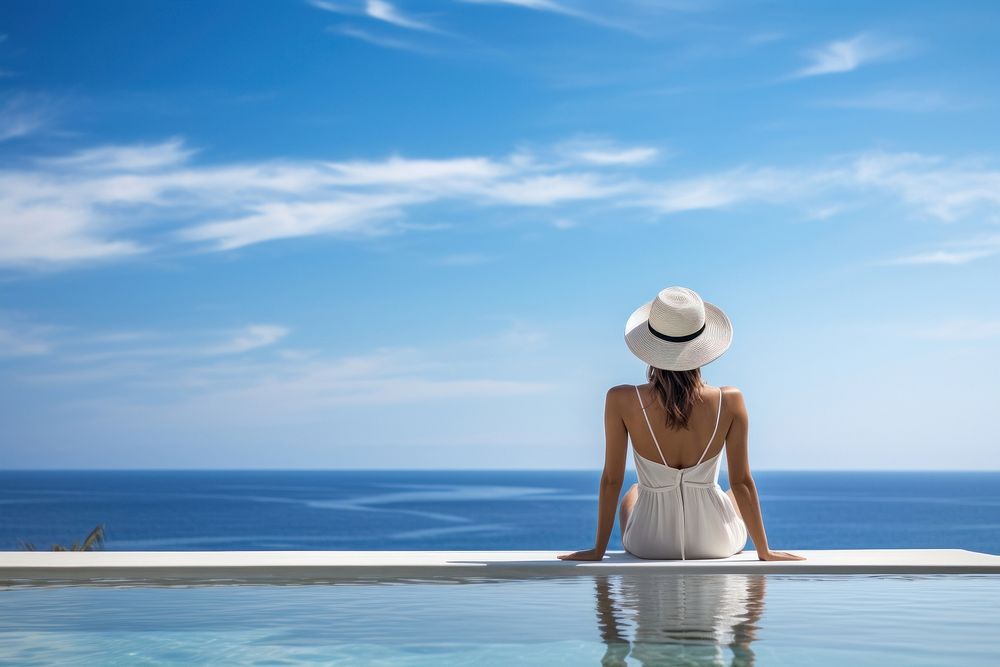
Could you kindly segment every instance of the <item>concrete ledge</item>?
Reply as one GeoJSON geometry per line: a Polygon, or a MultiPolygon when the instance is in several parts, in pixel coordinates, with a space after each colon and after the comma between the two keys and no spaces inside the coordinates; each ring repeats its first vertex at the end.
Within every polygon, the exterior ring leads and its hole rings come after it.
{"type": "Polygon", "coordinates": [[[853,550],[795,551],[807,560],[792,562],[760,562],[752,550],[728,558],[713,560],[659,561],[639,559],[623,552],[610,552],[602,562],[573,562],[557,560],[555,551],[367,551],[131,552],[0,552],[0,585],[63,583],[216,583],[233,582],[288,583],[419,578],[515,578],[634,573],[721,574],[1000,574],[1000,556],[955,549],[927,550],[895,549],[887,550],[853,550]]]}

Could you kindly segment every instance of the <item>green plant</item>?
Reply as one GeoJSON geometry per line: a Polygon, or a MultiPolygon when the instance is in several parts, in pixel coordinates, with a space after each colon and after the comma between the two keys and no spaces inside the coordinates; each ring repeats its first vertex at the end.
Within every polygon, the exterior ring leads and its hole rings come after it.
{"type": "MultiPolygon", "coordinates": [[[[71,546],[67,547],[57,544],[53,544],[51,550],[59,552],[64,551],[93,551],[103,548],[105,540],[105,528],[102,523],[93,529],[84,539],[82,542],[74,542],[71,546]]],[[[21,541],[20,545],[22,550],[31,551],[38,551],[33,543],[29,542],[21,541]]]]}

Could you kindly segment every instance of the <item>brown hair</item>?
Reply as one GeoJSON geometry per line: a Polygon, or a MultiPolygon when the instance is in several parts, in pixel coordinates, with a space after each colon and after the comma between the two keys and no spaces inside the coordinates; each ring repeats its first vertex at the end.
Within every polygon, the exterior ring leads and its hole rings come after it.
{"type": "Polygon", "coordinates": [[[699,368],[682,371],[674,371],[661,369],[649,366],[647,370],[647,379],[651,382],[654,394],[664,407],[666,415],[666,423],[669,428],[682,429],[687,427],[694,404],[700,400],[699,388],[703,385],[699,368]]]}

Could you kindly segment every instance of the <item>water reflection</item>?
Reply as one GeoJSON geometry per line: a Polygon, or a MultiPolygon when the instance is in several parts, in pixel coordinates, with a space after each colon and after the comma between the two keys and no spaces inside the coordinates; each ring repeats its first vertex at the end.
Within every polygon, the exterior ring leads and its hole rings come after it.
{"type": "Polygon", "coordinates": [[[610,666],[631,664],[648,665],[721,665],[746,666],[755,664],[755,656],[751,646],[756,637],[759,620],[763,612],[766,578],[761,575],[613,575],[595,578],[598,624],[606,649],[601,665],[610,666]]]}

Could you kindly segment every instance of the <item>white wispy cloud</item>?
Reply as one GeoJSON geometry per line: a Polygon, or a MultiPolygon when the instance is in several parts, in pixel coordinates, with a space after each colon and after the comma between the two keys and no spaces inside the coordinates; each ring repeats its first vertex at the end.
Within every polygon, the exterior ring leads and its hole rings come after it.
{"type": "Polygon", "coordinates": [[[504,159],[463,157],[428,160],[392,156],[382,161],[271,161],[198,166],[191,163],[195,152],[174,139],[160,144],[92,147],[63,157],[50,156],[22,169],[0,169],[0,265],[63,264],[138,255],[154,247],[178,242],[198,244],[200,248],[226,250],[270,240],[325,234],[364,236],[385,233],[393,220],[401,220],[409,207],[447,200],[493,205],[538,206],[606,198],[623,188],[616,177],[572,169],[575,165],[541,163],[516,154],[504,159]]]}
{"type": "Polygon", "coordinates": [[[945,250],[938,250],[929,252],[903,256],[889,261],[890,264],[911,265],[941,264],[952,265],[965,264],[975,260],[995,255],[999,250],[967,250],[963,251],[945,250]]]}
{"type": "Polygon", "coordinates": [[[534,11],[551,13],[565,16],[604,27],[635,32],[634,28],[605,15],[584,10],[565,2],[556,2],[552,0],[458,0],[467,4],[492,5],[503,5],[521,8],[534,11]]]}
{"type": "Polygon", "coordinates": [[[660,156],[660,149],[649,146],[623,146],[607,140],[582,138],[562,143],[557,149],[569,158],[571,162],[578,162],[591,165],[604,166],[624,165],[631,166],[650,162],[660,156]]]}
{"type": "Polygon", "coordinates": [[[19,357],[49,354],[52,348],[51,342],[40,332],[35,328],[14,327],[8,324],[0,323],[0,357],[19,357]]]}
{"type": "Polygon", "coordinates": [[[238,354],[275,344],[289,333],[289,329],[283,326],[276,325],[256,324],[247,326],[234,334],[232,338],[220,345],[207,349],[206,353],[214,355],[221,355],[238,354]]]}
{"type": "Polygon", "coordinates": [[[48,165],[67,168],[125,172],[132,171],[143,171],[179,165],[187,160],[197,152],[184,146],[182,140],[176,138],[154,144],[140,144],[125,146],[105,146],[86,149],[64,156],[42,158],[38,161],[48,165]]]}
{"type": "Polygon", "coordinates": [[[286,362],[281,367],[259,368],[220,367],[203,372],[195,383],[207,388],[198,398],[199,402],[215,402],[274,409],[268,406],[282,405],[293,411],[307,411],[343,405],[378,405],[423,402],[459,398],[492,398],[546,393],[552,389],[548,382],[472,375],[454,377],[442,374],[439,361],[428,360],[410,350],[397,350],[388,348],[365,355],[328,361],[286,362]]]}
{"type": "MultiPolygon", "coordinates": [[[[0,266],[67,266],[82,262],[131,257],[162,250],[199,251],[232,250],[268,241],[323,235],[362,239],[414,229],[408,220],[419,208],[434,205],[462,211],[475,207],[478,219],[489,220],[487,213],[508,207],[547,208],[546,221],[577,221],[581,204],[643,209],[658,215],[759,205],[793,207],[809,218],[828,216],[849,199],[855,209],[895,202],[917,214],[948,222],[963,219],[1000,221],[1000,170],[982,160],[966,161],[919,154],[875,151],[812,161],[808,165],[744,166],[685,174],[677,163],[658,174],[653,172],[654,147],[567,142],[536,151],[521,149],[503,157],[463,156],[422,159],[393,155],[380,160],[275,160],[197,164],[199,154],[176,138],[159,144],[91,147],[62,156],[51,156],[0,169],[0,266]]],[[[972,249],[921,258],[927,263],[976,257],[972,249]]]]}
{"type": "Polygon", "coordinates": [[[341,26],[333,26],[327,29],[330,32],[342,35],[362,41],[383,48],[406,51],[425,54],[431,51],[424,46],[408,41],[374,33],[364,29],[348,25],[341,26]]]}
{"type": "Polygon", "coordinates": [[[954,160],[924,154],[871,151],[855,156],[825,160],[813,165],[773,167],[742,167],[662,182],[658,187],[645,184],[636,191],[637,203],[668,213],[725,208],[748,203],[760,203],[804,206],[807,214],[836,206],[848,194],[860,205],[873,196],[889,197],[911,208],[918,214],[949,222],[963,218],[976,217],[990,221],[1000,221],[1000,170],[981,162],[954,160]]]}
{"type": "Polygon", "coordinates": [[[659,154],[656,149],[644,147],[630,149],[614,150],[604,150],[596,149],[583,151],[578,155],[582,161],[597,165],[631,165],[644,163],[652,160],[659,154]]]}
{"type": "Polygon", "coordinates": [[[837,204],[830,204],[808,209],[804,212],[805,218],[809,220],[827,220],[844,211],[844,206],[837,204]]]}
{"type": "Polygon", "coordinates": [[[372,18],[386,22],[396,26],[412,30],[429,31],[436,31],[437,29],[429,24],[404,14],[392,4],[384,0],[367,0],[365,7],[366,14],[372,18]]]}
{"type": "Polygon", "coordinates": [[[546,174],[506,180],[495,183],[474,193],[477,199],[515,206],[548,206],[563,203],[591,200],[607,199],[632,189],[633,184],[625,182],[617,182],[606,176],[588,173],[566,173],[564,174],[546,174]]]}
{"type": "Polygon", "coordinates": [[[466,157],[435,159],[410,159],[395,155],[380,161],[353,161],[324,163],[334,176],[338,185],[418,185],[425,184],[431,186],[447,182],[455,182],[458,189],[511,175],[516,171],[515,165],[499,163],[486,157],[466,157]]]}
{"type": "Polygon", "coordinates": [[[384,232],[379,223],[399,214],[401,205],[418,202],[419,198],[408,199],[404,196],[397,197],[391,194],[360,196],[345,195],[341,200],[313,202],[292,202],[278,201],[264,202],[251,206],[248,213],[234,217],[192,226],[178,232],[179,238],[190,241],[210,243],[212,248],[219,250],[229,250],[267,241],[325,234],[368,236],[384,232]]]}
{"type": "Polygon", "coordinates": [[[470,4],[484,4],[507,5],[529,9],[533,10],[571,15],[575,15],[577,10],[567,5],[555,2],[551,0],[460,0],[470,4]]]}
{"type": "Polygon", "coordinates": [[[792,76],[798,78],[838,73],[850,72],[866,64],[885,60],[902,54],[906,48],[906,43],[900,40],[866,33],[862,33],[851,38],[833,41],[806,53],[809,63],[795,72],[792,76]]]}
{"type": "Polygon", "coordinates": [[[73,189],[60,191],[60,182],[50,174],[30,173],[0,173],[0,265],[40,265],[76,264],[84,262],[113,259],[136,255],[144,251],[144,246],[137,241],[116,238],[108,223],[97,209],[102,200],[85,191],[78,183],[73,189]]]}
{"type": "Polygon", "coordinates": [[[0,142],[7,141],[31,135],[36,133],[50,123],[54,115],[52,105],[36,97],[20,94],[7,97],[0,102],[0,142]]]}
{"type": "Polygon", "coordinates": [[[455,253],[444,255],[435,259],[433,263],[444,266],[474,266],[488,263],[494,261],[494,257],[485,253],[477,252],[465,252],[461,253],[455,253]]]}
{"type": "Polygon", "coordinates": [[[881,262],[890,265],[961,265],[1000,254],[1000,235],[995,235],[952,242],[944,247],[928,251],[905,255],[881,262]]]}
{"type": "Polygon", "coordinates": [[[753,33],[746,38],[747,42],[752,45],[760,45],[769,44],[783,40],[787,37],[785,33],[778,31],[763,31],[761,32],[753,33]]]}
{"type": "Polygon", "coordinates": [[[798,170],[786,168],[762,167],[741,167],[734,169],[663,182],[659,188],[647,188],[642,204],[666,214],[690,211],[721,209],[740,204],[758,202],[781,204],[807,200],[822,190],[835,188],[844,174],[835,168],[798,170]]]}
{"type": "Polygon", "coordinates": [[[27,114],[19,114],[8,109],[0,110],[0,141],[5,141],[29,135],[41,128],[44,124],[41,119],[27,114]]]}
{"type": "Polygon", "coordinates": [[[977,161],[948,161],[941,157],[910,153],[871,152],[857,159],[853,166],[853,178],[858,185],[875,188],[894,195],[906,203],[931,216],[947,222],[975,215],[990,221],[1000,221],[1000,170],[977,161]]]}
{"type": "Polygon", "coordinates": [[[115,368],[140,369],[159,364],[173,366],[188,364],[204,364],[213,359],[235,356],[275,346],[287,337],[291,330],[285,326],[273,324],[248,324],[235,329],[186,332],[151,331],[85,333],[71,329],[60,337],[48,336],[48,348],[62,350],[61,360],[77,369],[91,365],[96,366],[83,377],[104,376],[100,371],[105,368],[113,373],[115,368]]]}
{"type": "Polygon", "coordinates": [[[881,111],[892,111],[918,113],[925,113],[966,109],[967,105],[952,99],[948,96],[936,91],[904,90],[881,90],[858,96],[821,101],[819,105],[836,108],[881,111]]]}
{"type": "MultiPolygon", "coordinates": [[[[281,325],[249,325],[229,334],[223,341],[206,347],[198,341],[219,337],[219,331],[159,333],[155,337],[166,344],[156,348],[129,341],[98,343],[102,336],[91,334],[68,336],[60,354],[49,354],[29,372],[11,374],[13,380],[39,386],[89,386],[87,401],[119,406],[129,402],[137,387],[158,392],[158,408],[170,414],[186,405],[238,414],[244,411],[297,415],[340,405],[376,405],[421,402],[455,398],[521,396],[551,391],[552,385],[545,381],[514,377],[483,369],[481,351],[488,348],[492,361],[499,355],[520,355],[544,341],[541,333],[519,321],[486,336],[447,341],[425,347],[376,347],[364,352],[331,357],[319,350],[307,353],[278,346],[290,330],[281,325]],[[274,348],[265,354],[247,355],[263,348],[274,348]]],[[[19,349],[19,354],[39,354],[43,351],[19,349]]]]}
{"type": "Polygon", "coordinates": [[[353,15],[362,16],[403,29],[427,32],[441,32],[438,28],[427,22],[406,14],[395,5],[385,0],[366,0],[362,2],[341,3],[324,0],[309,0],[308,4],[318,9],[344,15],[353,15]]]}

